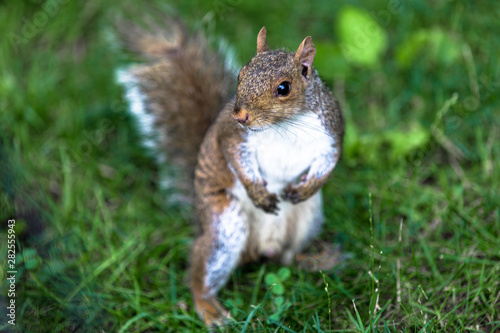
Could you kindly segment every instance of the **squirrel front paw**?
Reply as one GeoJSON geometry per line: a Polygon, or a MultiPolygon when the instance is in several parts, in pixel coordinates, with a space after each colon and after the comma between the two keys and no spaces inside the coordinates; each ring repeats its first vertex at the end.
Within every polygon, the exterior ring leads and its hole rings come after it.
{"type": "Polygon", "coordinates": [[[260,197],[256,200],[254,202],[257,207],[263,209],[265,212],[276,215],[278,214],[279,209],[277,205],[279,201],[279,200],[276,194],[273,194],[266,191],[268,193],[265,195],[260,197]]]}
{"type": "Polygon", "coordinates": [[[281,196],[284,200],[289,201],[295,204],[299,202],[300,202],[300,194],[297,188],[298,187],[291,184],[288,184],[286,188],[282,191],[281,196]]]}
{"type": "Polygon", "coordinates": [[[266,188],[267,182],[263,179],[259,182],[254,182],[247,188],[247,192],[252,201],[256,207],[261,209],[268,213],[276,215],[278,214],[279,209],[277,204],[279,203],[279,199],[277,195],[269,192],[266,188]]]}
{"type": "Polygon", "coordinates": [[[308,196],[305,190],[305,186],[304,186],[300,184],[298,185],[288,184],[286,188],[282,191],[281,196],[283,200],[289,201],[294,204],[296,204],[305,200],[309,197],[308,196]]]}

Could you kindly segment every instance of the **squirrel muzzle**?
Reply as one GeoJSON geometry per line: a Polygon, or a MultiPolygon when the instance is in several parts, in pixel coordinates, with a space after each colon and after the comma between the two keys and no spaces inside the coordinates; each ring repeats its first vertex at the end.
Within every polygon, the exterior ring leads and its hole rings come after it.
{"type": "Polygon", "coordinates": [[[250,116],[247,110],[243,109],[235,108],[232,113],[232,117],[241,124],[244,125],[249,125],[250,123],[250,116]]]}

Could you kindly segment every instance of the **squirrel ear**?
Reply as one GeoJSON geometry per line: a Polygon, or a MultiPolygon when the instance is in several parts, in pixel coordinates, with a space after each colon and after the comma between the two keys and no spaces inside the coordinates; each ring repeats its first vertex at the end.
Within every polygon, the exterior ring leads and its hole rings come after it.
{"type": "Polygon", "coordinates": [[[295,54],[294,58],[294,62],[298,65],[302,66],[302,71],[301,69],[302,75],[306,78],[310,77],[311,68],[316,54],[316,49],[314,45],[310,36],[307,36],[303,41],[298,48],[295,54]]]}
{"type": "Polygon", "coordinates": [[[269,50],[266,39],[267,31],[264,25],[260,31],[257,37],[257,53],[259,53],[264,52],[269,50]]]}

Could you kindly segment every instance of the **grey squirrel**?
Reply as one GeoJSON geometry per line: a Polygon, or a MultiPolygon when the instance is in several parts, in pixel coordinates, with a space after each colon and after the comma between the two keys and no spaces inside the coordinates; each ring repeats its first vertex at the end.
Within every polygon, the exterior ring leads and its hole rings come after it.
{"type": "Polygon", "coordinates": [[[257,53],[238,73],[236,94],[231,97],[230,92],[233,88],[234,78],[224,64],[223,56],[211,50],[201,34],[188,34],[182,24],[169,22],[166,29],[156,26],[145,29],[130,25],[123,29],[125,41],[130,49],[142,55],[148,61],[121,72],[120,79],[128,88],[127,94],[134,107],[145,113],[149,125],[156,134],[157,145],[170,164],[184,170],[180,187],[194,192],[195,219],[199,226],[199,233],[193,245],[190,261],[190,286],[197,312],[207,326],[220,325],[230,316],[217,299],[217,294],[237,266],[267,258],[289,265],[309,241],[319,233],[324,220],[321,191],[340,157],[344,132],[344,120],[338,103],[331,92],[321,80],[313,66],[316,50],[311,37],[306,37],[295,52],[269,49],[266,40],[266,28],[262,27],[257,37],[257,53]]]}

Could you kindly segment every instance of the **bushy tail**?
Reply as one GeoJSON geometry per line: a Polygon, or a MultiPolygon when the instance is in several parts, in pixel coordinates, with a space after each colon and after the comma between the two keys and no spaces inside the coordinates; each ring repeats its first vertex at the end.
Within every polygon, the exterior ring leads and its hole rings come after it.
{"type": "MultiPolygon", "coordinates": [[[[234,74],[224,66],[225,58],[209,48],[207,41],[200,33],[189,35],[182,23],[168,19],[162,27],[151,22],[144,28],[129,24],[123,24],[120,29],[125,44],[132,51],[140,55],[146,62],[118,72],[118,81],[125,85],[132,112],[137,116],[148,145],[159,149],[159,163],[167,162],[178,170],[173,185],[189,198],[192,193],[194,173],[199,148],[205,134],[225,102],[229,99],[235,84],[234,74]]],[[[172,184],[171,180],[166,182],[172,184]]]]}

